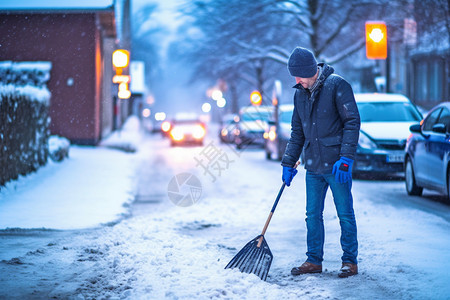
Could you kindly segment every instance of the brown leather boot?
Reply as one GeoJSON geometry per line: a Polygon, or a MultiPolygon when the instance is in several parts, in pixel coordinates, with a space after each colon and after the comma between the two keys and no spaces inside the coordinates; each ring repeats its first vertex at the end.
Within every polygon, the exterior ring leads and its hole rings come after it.
{"type": "Polygon", "coordinates": [[[310,273],[321,273],[322,271],[322,265],[317,265],[306,261],[299,267],[295,267],[291,270],[291,274],[294,275],[298,275],[310,273]]]}
{"type": "Polygon", "coordinates": [[[347,263],[343,263],[338,275],[340,278],[344,278],[358,274],[358,268],[357,264],[347,263]]]}

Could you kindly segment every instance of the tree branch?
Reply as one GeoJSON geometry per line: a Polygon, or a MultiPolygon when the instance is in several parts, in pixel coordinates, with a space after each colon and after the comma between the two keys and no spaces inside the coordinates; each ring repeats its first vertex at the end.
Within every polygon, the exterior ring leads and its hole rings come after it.
{"type": "Polygon", "coordinates": [[[341,33],[343,27],[347,24],[354,9],[354,6],[351,6],[348,10],[346,15],[345,18],[344,17],[335,28],[335,29],[327,38],[319,49],[317,49],[317,53],[318,55],[323,52],[326,47],[341,33]]]}
{"type": "Polygon", "coordinates": [[[365,46],[365,38],[364,38],[362,39],[361,39],[356,43],[343,51],[334,56],[327,58],[322,59],[328,64],[333,64],[340,61],[358,51],[365,46]]]}

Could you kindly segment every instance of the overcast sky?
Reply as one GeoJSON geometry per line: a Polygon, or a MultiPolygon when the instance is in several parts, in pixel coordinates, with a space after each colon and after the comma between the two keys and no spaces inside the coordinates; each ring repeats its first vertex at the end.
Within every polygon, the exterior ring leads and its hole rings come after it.
{"type": "Polygon", "coordinates": [[[178,4],[185,2],[185,0],[131,0],[132,11],[133,13],[141,8],[147,4],[153,4],[155,3],[159,6],[155,14],[155,18],[160,22],[170,29],[174,30],[178,24],[177,12],[176,12],[178,4]]]}

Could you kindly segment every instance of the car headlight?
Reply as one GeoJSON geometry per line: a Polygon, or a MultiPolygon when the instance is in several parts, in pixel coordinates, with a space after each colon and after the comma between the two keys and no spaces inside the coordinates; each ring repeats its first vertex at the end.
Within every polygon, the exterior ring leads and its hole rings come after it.
{"type": "Polygon", "coordinates": [[[359,140],[358,143],[361,148],[368,149],[376,149],[377,147],[377,146],[365,133],[361,131],[359,136],[359,140]]]}
{"type": "Polygon", "coordinates": [[[180,141],[184,139],[184,135],[183,131],[179,128],[175,127],[175,129],[174,127],[170,133],[172,137],[172,139],[176,141],[180,141]]]}
{"type": "Polygon", "coordinates": [[[171,129],[171,123],[167,121],[164,121],[161,125],[161,127],[162,131],[167,132],[171,129]]]}
{"type": "Polygon", "coordinates": [[[225,137],[226,135],[227,137],[228,132],[229,131],[225,128],[224,127],[221,131],[221,135],[225,137]]]}
{"type": "Polygon", "coordinates": [[[197,125],[194,127],[193,136],[195,139],[200,139],[204,137],[206,132],[204,128],[200,125],[197,125]]]}

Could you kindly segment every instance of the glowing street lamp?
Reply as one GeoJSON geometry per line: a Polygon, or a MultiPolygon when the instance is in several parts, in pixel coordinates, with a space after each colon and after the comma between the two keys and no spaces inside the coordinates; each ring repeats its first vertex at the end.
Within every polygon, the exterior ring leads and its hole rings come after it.
{"type": "Polygon", "coordinates": [[[164,121],[166,118],[166,114],[163,112],[157,112],[154,117],[156,121],[164,121]]]}
{"type": "Polygon", "coordinates": [[[220,90],[216,89],[212,92],[211,98],[216,101],[219,101],[221,98],[222,100],[223,94],[220,90]]]}
{"type": "Polygon", "coordinates": [[[129,62],[129,51],[122,49],[118,49],[113,52],[112,57],[113,66],[116,68],[125,68],[128,66],[129,62]]]}
{"type": "Polygon", "coordinates": [[[226,104],[226,102],[225,98],[221,97],[223,98],[218,99],[217,101],[217,105],[219,108],[223,108],[226,104]]]}
{"type": "Polygon", "coordinates": [[[210,112],[211,108],[211,105],[208,103],[204,103],[202,106],[202,110],[205,114],[206,113],[210,112]]]}
{"type": "Polygon", "coordinates": [[[118,92],[118,97],[121,99],[129,99],[131,97],[131,93],[128,88],[128,84],[124,83],[120,83],[119,85],[118,92]]]}
{"type": "Polygon", "coordinates": [[[151,114],[151,110],[147,108],[145,108],[142,112],[142,116],[146,118],[148,118],[151,114]]]}

